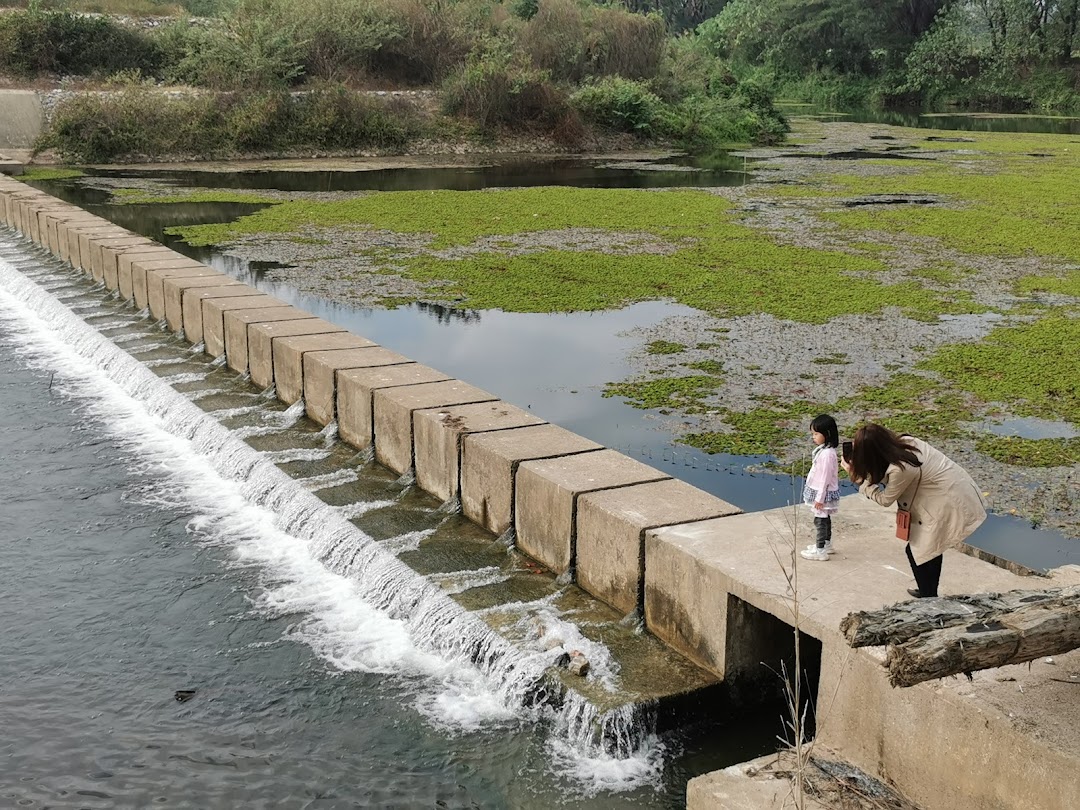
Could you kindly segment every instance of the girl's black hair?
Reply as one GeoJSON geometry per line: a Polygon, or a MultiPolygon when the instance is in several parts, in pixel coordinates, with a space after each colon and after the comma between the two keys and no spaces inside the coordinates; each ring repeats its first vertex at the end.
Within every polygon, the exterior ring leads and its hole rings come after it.
{"type": "Polygon", "coordinates": [[[834,418],[827,414],[820,414],[811,422],[811,429],[821,434],[825,437],[825,446],[835,448],[839,446],[839,437],[837,424],[834,418]]]}

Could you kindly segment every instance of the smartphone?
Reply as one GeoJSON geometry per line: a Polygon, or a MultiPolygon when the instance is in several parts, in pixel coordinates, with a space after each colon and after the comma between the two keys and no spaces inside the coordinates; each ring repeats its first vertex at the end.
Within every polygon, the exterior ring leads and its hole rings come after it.
{"type": "Polygon", "coordinates": [[[853,443],[850,441],[844,441],[842,444],[842,456],[843,460],[850,462],[852,455],[853,447],[853,443]]]}

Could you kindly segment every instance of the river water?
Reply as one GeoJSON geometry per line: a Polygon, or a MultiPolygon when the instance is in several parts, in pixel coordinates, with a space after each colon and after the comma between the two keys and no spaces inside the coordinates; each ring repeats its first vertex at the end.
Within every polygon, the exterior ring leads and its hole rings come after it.
{"type": "MultiPolygon", "coordinates": [[[[247,445],[176,392],[205,379],[218,386],[227,374],[190,355],[187,346],[49,259],[0,233],[0,432],[5,450],[0,487],[8,526],[0,557],[6,584],[0,614],[6,633],[0,635],[0,807],[513,807],[681,807],[687,778],[769,750],[780,727],[779,713],[725,720],[718,709],[681,731],[647,735],[628,750],[613,752],[588,745],[566,729],[566,711],[531,701],[511,673],[528,669],[530,660],[489,651],[479,669],[456,639],[477,632],[448,601],[389,554],[419,525],[447,522],[435,502],[394,503],[416,490],[361,462],[351,515],[386,513],[381,523],[345,523],[273,465],[248,446],[268,433],[249,429],[247,445]],[[386,537],[378,544],[358,524],[386,537]]],[[[227,396],[255,402],[254,415],[285,429],[295,420],[260,413],[272,407],[238,385],[227,396]]]]}

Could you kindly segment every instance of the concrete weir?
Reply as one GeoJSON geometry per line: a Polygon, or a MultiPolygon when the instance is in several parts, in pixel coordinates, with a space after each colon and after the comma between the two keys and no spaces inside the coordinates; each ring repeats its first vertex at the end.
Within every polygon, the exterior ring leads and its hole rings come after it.
{"type": "MultiPolygon", "coordinates": [[[[0,220],[114,291],[225,363],[289,405],[303,399],[308,416],[320,424],[337,423],[339,438],[398,473],[413,472],[417,485],[445,501],[459,497],[463,514],[495,535],[515,536],[518,548],[619,612],[641,618],[647,631],[683,656],[696,688],[724,682],[732,694],[748,694],[793,660],[795,615],[802,637],[804,675],[814,700],[817,740],[831,752],[886,782],[924,810],[1023,808],[1068,810],[1080,795],[1080,729],[1059,707],[1076,704],[1075,683],[1057,682],[1045,669],[1064,664],[1080,669],[1080,651],[1045,662],[900,690],[889,687],[881,648],[852,650],[838,633],[844,615],[903,600],[910,582],[901,544],[892,539],[892,514],[856,495],[844,499],[834,527],[838,552],[827,563],[805,562],[798,567],[798,594],[791,592],[791,561],[809,533],[807,519],[788,508],[750,514],[649,466],[544,421],[539,416],[273,298],[182,255],[9,178],[0,176],[0,220]]],[[[1030,580],[968,555],[948,553],[942,587],[947,592],[1004,591],[1029,587],[1030,580]]],[[[730,797],[756,792],[729,769],[692,780],[687,805],[694,810],[743,806],[730,797]]],[[[1053,573],[1054,584],[1080,579],[1076,572],[1063,569],[1053,573]]],[[[777,791],[762,790],[762,804],[783,800],[777,791]]]]}

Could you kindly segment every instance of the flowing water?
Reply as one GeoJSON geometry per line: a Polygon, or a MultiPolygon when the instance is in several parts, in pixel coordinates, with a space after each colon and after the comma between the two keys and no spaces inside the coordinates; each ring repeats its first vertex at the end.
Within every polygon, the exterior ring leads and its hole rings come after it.
{"type": "Polygon", "coordinates": [[[336,441],[335,431],[309,423],[296,405],[288,410],[106,292],[7,234],[0,233],[0,326],[6,532],[0,649],[1,805],[65,807],[551,807],[680,807],[688,777],[770,750],[780,715],[729,717],[720,703],[704,704],[680,731],[663,731],[650,704],[634,704],[633,661],[618,649],[628,645],[652,667],[676,666],[671,657],[569,588],[531,570],[519,556],[427,496],[336,441]],[[587,687],[567,689],[547,668],[558,652],[532,643],[538,623],[588,653],[597,671],[587,687]]]}

